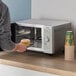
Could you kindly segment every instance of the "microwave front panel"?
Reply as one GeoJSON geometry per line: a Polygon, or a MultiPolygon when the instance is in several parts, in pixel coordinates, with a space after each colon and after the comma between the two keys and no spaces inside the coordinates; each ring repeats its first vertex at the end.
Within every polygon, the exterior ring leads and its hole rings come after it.
{"type": "Polygon", "coordinates": [[[50,26],[45,26],[43,30],[43,35],[42,39],[43,43],[42,41],[44,52],[47,53],[52,54],[53,52],[52,45],[53,47],[52,40],[52,27],[50,26]]]}

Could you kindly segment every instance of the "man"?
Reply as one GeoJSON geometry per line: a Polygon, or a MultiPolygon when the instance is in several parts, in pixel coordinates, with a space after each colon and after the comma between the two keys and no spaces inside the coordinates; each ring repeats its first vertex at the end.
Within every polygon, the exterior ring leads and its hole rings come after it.
{"type": "Polygon", "coordinates": [[[20,44],[15,44],[15,43],[11,41],[11,35],[10,22],[9,10],[7,6],[1,1],[3,0],[0,0],[0,47],[5,51],[9,50],[8,51],[10,50],[15,51],[22,52],[26,51],[26,49],[24,45],[19,43],[20,44]]]}

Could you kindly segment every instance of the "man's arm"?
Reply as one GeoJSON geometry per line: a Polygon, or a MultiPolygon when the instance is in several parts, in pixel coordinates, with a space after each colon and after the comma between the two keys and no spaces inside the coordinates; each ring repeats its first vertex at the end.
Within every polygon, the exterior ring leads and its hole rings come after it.
{"type": "Polygon", "coordinates": [[[0,44],[1,48],[5,50],[5,49],[10,50],[14,48],[15,46],[15,42],[14,44],[11,40],[11,35],[10,22],[10,17],[8,7],[3,3],[2,2],[1,7],[2,8],[1,13],[0,26],[0,44]]]}
{"type": "Polygon", "coordinates": [[[11,50],[12,51],[22,52],[26,51],[26,49],[25,45],[20,43],[16,44],[13,42],[12,43],[11,36],[11,31],[10,27],[11,29],[10,24],[10,19],[9,10],[7,6],[2,2],[0,5],[0,13],[1,11],[0,20],[0,45],[3,50],[7,51],[11,50]]]}

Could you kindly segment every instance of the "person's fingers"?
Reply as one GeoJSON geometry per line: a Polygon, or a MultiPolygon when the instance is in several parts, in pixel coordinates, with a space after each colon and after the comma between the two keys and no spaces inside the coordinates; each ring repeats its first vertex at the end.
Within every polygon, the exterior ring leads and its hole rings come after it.
{"type": "Polygon", "coordinates": [[[19,43],[18,45],[17,43],[13,51],[22,52],[26,51],[27,49],[27,47],[23,44],[19,43]]]}
{"type": "Polygon", "coordinates": [[[11,51],[16,51],[18,47],[18,44],[15,44],[15,48],[11,51]]]}

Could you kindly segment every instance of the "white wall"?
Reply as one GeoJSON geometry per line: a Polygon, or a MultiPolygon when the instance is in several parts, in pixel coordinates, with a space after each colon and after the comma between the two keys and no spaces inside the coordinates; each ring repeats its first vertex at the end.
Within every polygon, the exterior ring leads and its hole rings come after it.
{"type": "Polygon", "coordinates": [[[55,18],[64,19],[75,20],[76,14],[76,0],[32,0],[32,17],[35,18],[39,18],[43,17],[48,18],[55,18]]]}
{"type": "Polygon", "coordinates": [[[31,9],[32,13],[31,11],[32,15],[31,13],[32,18],[50,18],[61,19],[70,20],[72,22],[72,26],[74,26],[74,31],[76,31],[76,0],[32,0],[32,5],[31,9]]]}

